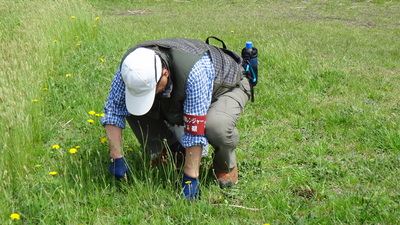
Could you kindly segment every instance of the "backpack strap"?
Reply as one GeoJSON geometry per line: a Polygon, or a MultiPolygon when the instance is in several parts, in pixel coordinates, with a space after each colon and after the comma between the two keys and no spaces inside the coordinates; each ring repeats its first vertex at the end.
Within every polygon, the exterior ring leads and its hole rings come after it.
{"type": "Polygon", "coordinates": [[[250,84],[251,98],[251,102],[254,102],[254,90],[255,82],[257,81],[257,77],[256,79],[255,74],[253,68],[251,66],[250,62],[248,60],[244,60],[245,62],[243,66],[244,66],[244,70],[243,72],[244,76],[248,79],[250,84]]]}
{"type": "Polygon", "coordinates": [[[220,39],[214,36],[210,36],[206,39],[205,43],[208,44],[209,44],[209,39],[211,38],[216,40],[222,43],[223,49],[227,49],[225,44],[224,41],[223,41],[220,39]]]}

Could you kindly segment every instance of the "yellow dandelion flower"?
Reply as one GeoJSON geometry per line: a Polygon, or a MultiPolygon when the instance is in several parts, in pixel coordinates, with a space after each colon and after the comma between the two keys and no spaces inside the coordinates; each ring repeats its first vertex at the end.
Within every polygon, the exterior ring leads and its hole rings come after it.
{"type": "Polygon", "coordinates": [[[129,148],[126,150],[130,151],[133,151],[133,148],[129,148]]]}
{"type": "Polygon", "coordinates": [[[36,164],[35,167],[41,167],[41,165],[40,164],[36,164]]]}
{"type": "Polygon", "coordinates": [[[75,148],[71,148],[69,151],[70,154],[74,154],[77,153],[77,149],[75,148]]]}
{"type": "Polygon", "coordinates": [[[222,198],[222,196],[218,196],[218,199],[221,200],[222,198]]]}
{"type": "Polygon", "coordinates": [[[54,43],[57,43],[59,41],[57,40],[53,40],[54,43]]]}
{"type": "Polygon", "coordinates": [[[48,91],[50,89],[46,88],[41,89],[44,91],[48,91]]]}
{"type": "Polygon", "coordinates": [[[375,161],[375,158],[371,158],[370,160],[371,162],[375,161]]]}
{"type": "Polygon", "coordinates": [[[229,31],[232,33],[234,33],[234,30],[229,31]]]}
{"type": "Polygon", "coordinates": [[[77,43],[76,46],[81,46],[81,44],[79,43],[77,43]]]}
{"type": "Polygon", "coordinates": [[[101,58],[100,59],[101,62],[105,62],[105,60],[101,58]]]}
{"type": "Polygon", "coordinates": [[[103,113],[99,115],[102,117],[104,117],[106,115],[103,113]]]}
{"type": "Polygon", "coordinates": [[[53,176],[58,174],[58,172],[54,171],[50,172],[49,171],[49,175],[52,175],[53,176]]]}
{"type": "Polygon", "coordinates": [[[93,115],[97,114],[96,113],[95,111],[89,111],[88,114],[93,115]]]}
{"type": "Polygon", "coordinates": [[[39,102],[39,100],[38,99],[34,99],[31,101],[35,102],[39,102]]]}
{"type": "Polygon", "coordinates": [[[72,74],[67,74],[65,75],[67,79],[68,78],[72,76],[72,74]]]}
{"type": "Polygon", "coordinates": [[[264,225],[271,225],[269,223],[265,223],[264,225]]]}
{"type": "Polygon", "coordinates": [[[184,183],[188,184],[192,183],[192,181],[187,181],[184,183]]]}
{"type": "Polygon", "coordinates": [[[20,215],[16,213],[12,213],[10,216],[11,219],[14,220],[20,220],[20,215]]]}
{"type": "Polygon", "coordinates": [[[100,17],[96,17],[95,20],[100,20],[100,17]]]}
{"type": "Polygon", "coordinates": [[[75,16],[71,16],[72,20],[73,19],[77,18],[75,16]]]}
{"type": "Polygon", "coordinates": [[[97,113],[96,112],[95,116],[98,117],[101,115],[97,113]]]}
{"type": "Polygon", "coordinates": [[[92,123],[94,123],[94,120],[92,119],[88,119],[87,122],[92,123]]]}
{"type": "Polygon", "coordinates": [[[266,183],[265,182],[264,186],[268,186],[270,184],[266,183]]]}
{"type": "Polygon", "coordinates": [[[80,148],[82,146],[75,146],[76,149],[80,148]]]}
{"type": "Polygon", "coordinates": [[[101,139],[100,142],[103,143],[107,142],[107,138],[105,137],[101,139]]]}
{"type": "Polygon", "coordinates": [[[96,25],[92,25],[93,28],[96,28],[98,26],[96,25]]]}
{"type": "Polygon", "coordinates": [[[51,147],[54,149],[59,149],[61,147],[57,144],[56,144],[51,147]]]}

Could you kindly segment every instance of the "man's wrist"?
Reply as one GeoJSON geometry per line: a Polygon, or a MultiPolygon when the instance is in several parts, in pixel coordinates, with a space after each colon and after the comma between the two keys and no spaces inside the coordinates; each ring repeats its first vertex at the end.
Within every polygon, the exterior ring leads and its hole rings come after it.
{"type": "Polygon", "coordinates": [[[119,153],[110,152],[110,158],[112,159],[116,159],[121,158],[124,156],[122,154],[118,152],[119,153]]]}

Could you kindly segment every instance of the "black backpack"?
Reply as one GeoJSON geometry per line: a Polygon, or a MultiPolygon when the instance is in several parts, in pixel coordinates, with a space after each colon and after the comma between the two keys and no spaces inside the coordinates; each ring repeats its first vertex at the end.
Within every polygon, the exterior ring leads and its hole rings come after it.
{"type": "Polygon", "coordinates": [[[250,55],[245,52],[243,48],[242,52],[242,56],[240,56],[234,52],[227,49],[227,48],[224,42],[220,39],[214,36],[211,36],[206,39],[205,43],[209,45],[209,42],[210,38],[214,39],[222,43],[222,48],[217,47],[226,54],[230,56],[237,62],[242,65],[244,69],[243,73],[249,80],[250,85],[251,89],[251,101],[254,102],[254,85],[255,87],[258,82],[258,78],[257,73],[258,72],[257,68],[252,67],[250,63],[250,57],[257,57],[258,52],[256,48],[252,48],[256,50],[250,55]]]}

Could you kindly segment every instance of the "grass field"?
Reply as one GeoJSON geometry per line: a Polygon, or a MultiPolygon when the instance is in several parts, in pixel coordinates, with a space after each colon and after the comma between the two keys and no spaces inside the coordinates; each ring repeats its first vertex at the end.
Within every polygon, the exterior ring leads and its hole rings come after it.
{"type": "Polygon", "coordinates": [[[0,224],[363,224],[400,224],[400,179],[400,1],[370,1],[356,0],[263,1],[207,0],[169,1],[43,0],[0,0],[0,218],[0,224]],[[180,173],[173,170],[171,165],[153,168],[148,166],[148,160],[129,129],[124,131],[124,148],[133,173],[133,182],[116,183],[108,172],[109,158],[104,129],[99,123],[112,78],[125,50],[141,41],[178,36],[203,40],[212,35],[223,39],[229,48],[239,53],[249,39],[259,50],[260,81],[256,88],[255,103],[249,103],[238,125],[242,136],[237,151],[240,176],[239,185],[227,190],[219,189],[209,172],[212,156],[204,157],[201,176],[201,200],[189,203],[179,198],[180,173]]]}

